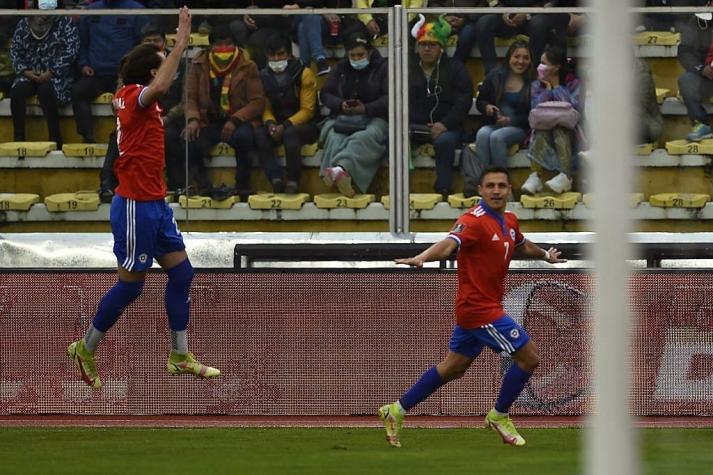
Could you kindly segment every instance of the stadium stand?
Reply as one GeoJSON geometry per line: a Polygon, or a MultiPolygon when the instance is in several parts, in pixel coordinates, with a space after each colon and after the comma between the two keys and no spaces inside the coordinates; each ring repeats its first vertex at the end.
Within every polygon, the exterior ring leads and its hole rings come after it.
{"type": "MultiPolygon", "coordinates": [[[[632,161],[638,170],[633,202],[638,228],[643,231],[696,231],[707,227],[706,220],[713,219],[713,208],[708,198],[713,192],[709,175],[713,141],[689,143],[682,139],[690,129],[685,107],[677,92],[677,78],[683,71],[676,57],[680,34],[673,32],[644,32],[632,36],[636,54],[650,66],[657,88],[656,92],[665,125],[662,138],[656,143],[644,144],[632,153],[632,161]]],[[[94,209],[51,212],[46,200],[53,195],[98,189],[98,172],[103,163],[106,144],[84,145],[76,133],[70,105],[60,109],[61,127],[65,143],[62,150],[55,150],[47,143],[40,109],[34,100],[28,107],[28,143],[13,144],[9,98],[0,99],[0,201],[0,229],[11,231],[53,230],[58,231],[108,231],[108,205],[99,205],[94,209]]],[[[333,194],[320,180],[321,151],[313,144],[303,148],[303,194],[289,197],[262,192],[271,189],[260,168],[253,170],[252,181],[259,192],[245,202],[234,199],[220,201],[196,197],[183,198],[172,203],[178,220],[190,219],[190,230],[289,231],[327,230],[332,231],[383,231],[388,229],[388,161],[384,160],[368,193],[349,198],[333,194]]],[[[432,146],[413,150],[411,180],[413,228],[418,231],[441,230],[466,208],[477,202],[477,198],[465,199],[462,195],[462,177],[457,174],[453,194],[447,198],[420,196],[431,192],[435,174],[432,146]]],[[[544,195],[511,203],[527,231],[585,230],[596,200],[588,191],[586,181],[575,186],[574,194],[556,197],[544,195]]],[[[207,164],[213,183],[232,183],[236,161],[229,147],[221,144],[213,150],[207,164]]],[[[92,103],[97,138],[106,140],[115,124],[110,104],[112,94],[103,94],[92,103]]],[[[508,164],[512,171],[514,188],[518,189],[527,176],[530,167],[524,150],[513,150],[508,164]]],[[[474,48],[466,65],[474,85],[483,79],[483,69],[478,50],[474,48]]],[[[195,33],[192,37],[191,56],[207,43],[207,36],[195,33]]],[[[586,37],[575,40],[570,50],[573,55],[583,56],[586,37]]],[[[473,106],[466,126],[473,131],[480,123],[479,114],[473,106]]],[[[373,45],[387,57],[388,35],[383,35],[373,45]]],[[[499,58],[516,38],[495,41],[499,58]]],[[[326,47],[331,61],[344,55],[344,49],[326,47]]],[[[455,35],[446,49],[451,56],[455,49],[455,35]]],[[[84,201],[65,197],[68,203],[84,201]]],[[[713,103],[706,109],[713,114],[713,103]]],[[[321,76],[317,81],[320,87],[324,80],[321,76]]],[[[596,156],[596,149],[587,155],[596,156]]],[[[167,35],[169,46],[173,37],[167,35]]]]}

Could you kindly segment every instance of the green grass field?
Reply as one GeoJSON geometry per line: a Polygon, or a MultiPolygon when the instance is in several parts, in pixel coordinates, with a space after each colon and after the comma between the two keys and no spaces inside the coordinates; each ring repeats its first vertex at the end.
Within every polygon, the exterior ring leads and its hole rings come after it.
{"type": "MultiPolygon", "coordinates": [[[[370,474],[375,473],[412,474],[459,473],[499,474],[582,474],[583,457],[580,453],[583,434],[582,429],[525,429],[521,432],[528,440],[527,447],[515,448],[503,445],[493,433],[480,429],[405,429],[402,436],[403,448],[395,449],[388,446],[379,429],[251,428],[161,429],[126,428],[0,428],[0,473],[114,474],[145,473],[197,474],[210,473],[253,474],[370,474]]],[[[713,431],[704,429],[647,429],[640,431],[642,451],[642,474],[713,474],[713,431]]]]}

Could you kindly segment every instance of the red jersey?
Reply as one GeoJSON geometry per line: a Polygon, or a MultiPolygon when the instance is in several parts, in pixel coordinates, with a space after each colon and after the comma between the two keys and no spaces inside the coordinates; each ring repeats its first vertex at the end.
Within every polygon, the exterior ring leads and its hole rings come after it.
{"type": "Polygon", "coordinates": [[[483,203],[471,209],[460,217],[449,234],[449,238],[456,240],[460,244],[457,255],[458,269],[458,287],[456,303],[456,320],[458,325],[465,329],[477,328],[501,318],[505,313],[502,304],[504,289],[504,282],[515,247],[524,243],[524,237],[520,232],[517,218],[514,213],[507,211],[501,216],[483,203]]]}
{"type": "Polygon", "coordinates": [[[147,107],[142,107],[139,103],[139,96],[146,86],[134,84],[122,87],[116,94],[113,103],[117,116],[117,139],[119,155],[114,164],[114,171],[119,183],[115,193],[125,198],[141,201],[164,199],[166,195],[166,186],[164,180],[165,159],[164,154],[164,131],[160,108],[157,101],[147,107]]]}

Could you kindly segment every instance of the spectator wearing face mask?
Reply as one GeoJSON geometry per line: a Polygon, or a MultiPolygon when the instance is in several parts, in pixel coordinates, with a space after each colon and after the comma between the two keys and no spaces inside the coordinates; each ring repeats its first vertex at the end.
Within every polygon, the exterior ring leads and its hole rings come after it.
{"type": "Polygon", "coordinates": [[[351,197],[356,194],[355,187],[363,193],[367,191],[379,167],[380,162],[387,150],[388,142],[388,62],[371,46],[369,37],[361,30],[346,37],[345,44],[347,55],[329,75],[321,91],[321,101],[331,112],[331,117],[323,124],[320,136],[320,143],[324,144],[320,174],[327,186],[335,186],[343,195],[351,197]]]}
{"type": "Polygon", "coordinates": [[[578,151],[579,125],[579,113],[583,108],[583,96],[581,92],[580,82],[576,77],[562,49],[552,46],[547,48],[542,55],[537,70],[539,78],[531,83],[531,101],[530,124],[533,129],[527,155],[533,171],[521,188],[523,193],[534,194],[544,189],[541,179],[544,170],[555,172],[555,176],[543,184],[548,188],[558,194],[572,190],[574,170],[574,157],[578,151]],[[545,128],[533,122],[537,106],[547,102],[570,104],[569,110],[558,109],[552,112],[561,116],[577,117],[577,123],[565,125],[558,122],[554,125],[550,124],[545,128]]]}
{"type": "Polygon", "coordinates": [[[61,149],[63,141],[61,136],[59,118],[59,106],[70,102],[72,82],[72,66],[77,56],[79,48],[79,38],[76,26],[69,17],[51,16],[32,16],[20,20],[14,32],[10,54],[15,70],[16,75],[10,92],[15,141],[25,141],[26,103],[33,96],[37,95],[47,124],[50,141],[56,142],[57,147],[61,149]]]}
{"type": "MultiPolygon", "coordinates": [[[[703,105],[713,94],[713,13],[707,12],[691,15],[688,20],[681,25],[681,42],[678,48],[678,58],[685,71],[678,79],[679,90],[693,125],[692,131],[687,135],[687,139],[694,142],[713,137],[706,111],[703,105]]],[[[697,6],[708,6],[712,2],[705,0],[698,0],[697,6]]]]}
{"type": "Polygon", "coordinates": [[[316,109],[317,86],[315,74],[300,60],[292,56],[290,39],[280,33],[268,38],[265,44],[268,64],[260,73],[266,97],[263,115],[263,126],[257,128],[255,132],[256,145],[267,177],[276,193],[298,193],[302,161],[301,146],[318,141],[319,130],[314,121],[316,109]],[[286,182],[276,158],[275,149],[284,144],[287,169],[286,182]]]}

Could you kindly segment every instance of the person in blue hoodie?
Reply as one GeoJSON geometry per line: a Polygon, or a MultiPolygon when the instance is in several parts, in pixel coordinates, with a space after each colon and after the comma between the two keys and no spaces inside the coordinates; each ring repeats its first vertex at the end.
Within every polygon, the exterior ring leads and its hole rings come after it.
{"type": "MultiPolygon", "coordinates": [[[[123,16],[106,15],[104,16],[83,16],[80,22],[80,48],[78,61],[81,77],[72,87],[72,105],[78,134],[82,136],[84,143],[95,143],[91,107],[91,101],[102,93],[115,91],[116,87],[119,62],[132,48],[141,42],[143,29],[151,17],[144,15],[123,16]]],[[[143,9],[143,5],[133,0],[98,0],[87,7],[87,9],[143,9]]]]}

